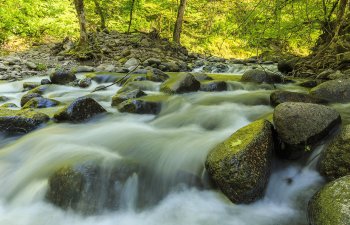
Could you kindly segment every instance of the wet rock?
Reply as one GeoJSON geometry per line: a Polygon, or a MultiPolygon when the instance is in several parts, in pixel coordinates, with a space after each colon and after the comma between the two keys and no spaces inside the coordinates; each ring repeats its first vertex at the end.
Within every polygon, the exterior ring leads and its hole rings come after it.
{"type": "Polygon", "coordinates": [[[118,93],[114,96],[112,98],[112,106],[116,106],[123,102],[124,101],[131,99],[138,98],[146,95],[147,94],[139,89],[135,89],[135,90],[128,91],[126,92],[118,93]]]}
{"type": "Polygon", "coordinates": [[[161,71],[172,72],[179,72],[180,70],[179,64],[178,66],[175,62],[163,62],[159,67],[159,69],[163,70],[161,71]]]}
{"type": "Polygon", "coordinates": [[[50,75],[50,79],[53,84],[57,84],[64,85],[74,81],[76,78],[75,74],[71,72],[62,70],[57,70],[50,75]]]}
{"type": "Polygon", "coordinates": [[[41,94],[37,93],[28,93],[24,95],[23,95],[20,102],[21,107],[22,107],[31,99],[37,97],[42,97],[41,94]]]}
{"type": "Polygon", "coordinates": [[[40,85],[44,85],[51,84],[51,81],[48,79],[42,79],[40,83],[42,84],[40,85]]]}
{"type": "Polygon", "coordinates": [[[12,110],[5,108],[0,108],[0,132],[10,134],[24,134],[29,132],[37,128],[41,125],[45,123],[49,120],[49,117],[45,114],[32,111],[28,110],[12,110]]]}
{"type": "Polygon", "coordinates": [[[345,225],[349,224],[350,218],[350,212],[349,214],[350,206],[350,176],[345,176],[327,184],[310,199],[308,206],[308,216],[310,225],[345,225]]]}
{"type": "Polygon", "coordinates": [[[294,70],[294,66],[292,62],[284,61],[279,61],[277,66],[278,70],[279,71],[285,74],[287,74],[293,71],[294,70]]]}
{"type": "Polygon", "coordinates": [[[210,176],[215,183],[228,198],[234,203],[250,203],[262,198],[266,188],[269,179],[272,153],[274,144],[273,137],[273,128],[271,123],[265,120],[258,120],[240,129],[223,142],[210,151],[205,162],[205,166],[210,176]]]}
{"type": "Polygon", "coordinates": [[[327,103],[325,100],[314,97],[308,94],[300,93],[296,92],[284,91],[276,91],[270,94],[270,104],[275,107],[276,106],[282,103],[287,102],[300,102],[309,103],[322,104],[327,103]]]}
{"type": "Polygon", "coordinates": [[[153,69],[147,71],[146,77],[147,79],[148,80],[156,82],[162,82],[166,81],[169,77],[169,75],[168,75],[162,71],[158,69],[153,68],[153,69]]]}
{"type": "Polygon", "coordinates": [[[86,88],[90,86],[92,82],[91,79],[92,78],[84,78],[80,80],[79,79],[78,86],[82,88],[86,88]]]}
{"type": "Polygon", "coordinates": [[[0,102],[4,102],[9,100],[9,98],[5,96],[0,96],[0,102]]]}
{"type": "Polygon", "coordinates": [[[342,129],[341,133],[338,134],[334,140],[332,140],[330,144],[325,148],[321,154],[318,165],[318,169],[321,174],[329,181],[335,180],[336,179],[350,174],[350,125],[345,125],[342,129]]]}
{"type": "Polygon", "coordinates": [[[227,83],[224,81],[209,81],[205,82],[202,82],[200,87],[200,91],[210,92],[214,92],[225,91],[227,90],[227,83]]]}
{"type": "Polygon", "coordinates": [[[29,108],[46,108],[58,106],[60,103],[59,101],[52,99],[50,99],[42,97],[33,97],[35,98],[31,98],[22,108],[24,109],[29,108]]]}
{"type": "Polygon", "coordinates": [[[334,80],[325,82],[312,89],[311,88],[310,94],[313,96],[324,99],[330,102],[350,102],[350,79],[346,79],[344,80],[334,80]]]}
{"type": "Polygon", "coordinates": [[[322,105],[307,103],[287,102],[278,105],[274,110],[273,121],[279,137],[283,143],[283,148],[278,152],[281,157],[291,159],[295,159],[312,150],[314,145],[321,141],[324,137],[328,135],[331,130],[335,128],[340,124],[341,120],[339,113],[333,109],[322,105]]]}
{"type": "Polygon", "coordinates": [[[204,73],[198,72],[193,72],[195,73],[191,73],[195,78],[196,80],[201,81],[208,81],[213,80],[213,78],[204,73]]]}
{"type": "Polygon", "coordinates": [[[102,113],[105,113],[106,111],[102,106],[93,99],[88,97],[80,97],[54,115],[54,119],[58,121],[82,122],[95,116],[102,113]]]}
{"type": "Polygon", "coordinates": [[[18,106],[16,104],[12,103],[6,103],[0,106],[0,107],[5,108],[18,108],[18,106]]]}
{"type": "Polygon", "coordinates": [[[122,195],[126,192],[128,187],[127,182],[135,179],[135,174],[139,172],[139,166],[133,162],[123,161],[118,161],[113,166],[101,167],[103,166],[92,165],[66,166],[59,169],[52,174],[49,179],[49,187],[46,194],[46,199],[50,202],[59,207],[65,209],[72,209],[85,214],[99,213],[106,209],[111,209],[115,210],[124,206],[125,202],[123,202],[122,195]]]}
{"type": "Polygon", "coordinates": [[[118,105],[118,110],[121,112],[125,112],[139,114],[157,114],[160,112],[161,108],[161,103],[159,102],[147,101],[139,99],[131,99],[123,102],[118,105]]]}
{"type": "Polygon", "coordinates": [[[319,83],[318,81],[314,80],[308,80],[310,81],[305,81],[299,84],[299,86],[305,87],[307,88],[311,88],[316,87],[319,83]]]}
{"type": "Polygon", "coordinates": [[[137,89],[139,89],[143,91],[158,91],[158,89],[159,85],[156,83],[151,81],[145,80],[141,81],[137,81],[129,82],[125,83],[125,84],[122,88],[118,90],[118,94],[119,93],[125,92],[137,89]]]}
{"type": "Polygon", "coordinates": [[[183,73],[172,77],[163,83],[160,88],[161,91],[170,94],[177,94],[189,92],[194,92],[199,90],[200,88],[200,82],[196,80],[194,76],[192,74],[188,73],[183,73]]]}
{"type": "Polygon", "coordinates": [[[271,72],[255,69],[251,70],[249,70],[244,73],[241,78],[241,81],[244,82],[267,83],[283,83],[283,77],[279,75],[275,74],[271,72]]]}
{"type": "Polygon", "coordinates": [[[161,60],[156,58],[150,58],[146,60],[143,62],[143,65],[147,67],[148,66],[157,67],[161,64],[161,60]]]}
{"type": "Polygon", "coordinates": [[[134,58],[131,58],[125,62],[124,67],[129,69],[130,70],[134,69],[134,68],[140,64],[140,61],[138,59],[134,58]]]}
{"type": "Polygon", "coordinates": [[[35,88],[41,85],[41,83],[37,82],[24,82],[23,85],[23,89],[26,90],[30,90],[35,88]]]}
{"type": "Polygon", "coordinates": [[[95,70],[95,68],[90,66],[79,66],[77,67],[75,72],[77,73],[90,72],[94,72],[95,70]]]}

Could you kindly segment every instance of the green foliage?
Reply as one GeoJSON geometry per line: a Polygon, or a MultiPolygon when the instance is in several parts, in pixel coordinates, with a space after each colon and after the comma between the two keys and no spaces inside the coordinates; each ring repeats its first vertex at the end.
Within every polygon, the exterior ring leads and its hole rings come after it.
{"type": "MultiPolygon", "coordinates": [[[[234,0],[188,0],[185,16],[181,43],[193,51],[227,57],[234,56],[246,56],[267,51],[288,51],[300,54],[307,54],[321,33],[322,27],[327,19],[334,20],[336,11],[331,10],[336,0],[310,0],[306,1],[294,0],[248,0],[244,1],[234,0]]],[[[13,37],[36,39],[42,39],[49,36],[58,39],[68,36],[78,37],[79,27],[71,0],[56,1],[52,0],[0,0],[0,45],[13,37]]],[[[171,39],[177,14],[178,0],[136,0],[131,31],[149,32],[154,29],[158,30],[162,37],[171,39]]],[[[95,3],[99,4],[106,22],[107,29],[126,33],[128,27],[128,23],[132,0],[85,0],[87,24],[89,31],[96,31],[100,26],[100,16],[95,3]]]]}

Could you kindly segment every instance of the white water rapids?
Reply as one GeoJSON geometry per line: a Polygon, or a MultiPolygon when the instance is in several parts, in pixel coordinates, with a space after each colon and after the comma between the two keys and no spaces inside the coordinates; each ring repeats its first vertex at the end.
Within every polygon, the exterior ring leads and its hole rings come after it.
{"type": "MultiPolygon", "coordinates": [[[[107,90],[95,93],[91,95],[112,114],[81,124],[50,124],[20,138],[0,138],[0,225],[7,225],[181,225],[307,225],[306,210],[307,202],[323,181],[314,168],[313,163],[301,162],[296,163],[275,162],[265,197],[256,203],[245,205],[234,205],[217,190],[177,185],[177,174],[184,172],[203,178],[204,162],[207,154],[213,147],[237,130],[255,120],[272,112],[273,108],[268,105],[268,100],[271,90],[265,90],[242,84],[243,89],[217,93],[206,93],[200,92],[173,96],[164,103],[159,116],[122,114],[110,106],[111,98],[120,87],[112,87],[107,90]],[[135,174],[129,178],[122,191],[122,208],[116,211],[105,211],[101,214],[89,216],[62,210],[45,201],[48,177],[58,168],[68,163],[91,162],[112,164],[123,158],[131,159],[147,166],[154,176],[149,179],[148,187],[155,195],[160,191],[166,191],[165,197],[154,204],[141,209],[134,206],[138,194],[139,177],[135,174]]],[[[98,85],[94,83],[89,89],[61,86],[53,86],[52,90],[43,96],[64,102],[69,102],[76,98],[87,94],[98,85]]],[[[9,101],[18,104],[22,94],[22,82],[0,83],[0,96],[10,97],[9,101]]],[[[156,94],[157,84],[148,94],[156,94]]],[[[31,78],[30,81],[38,81],[42,78],[31,78]]]]}

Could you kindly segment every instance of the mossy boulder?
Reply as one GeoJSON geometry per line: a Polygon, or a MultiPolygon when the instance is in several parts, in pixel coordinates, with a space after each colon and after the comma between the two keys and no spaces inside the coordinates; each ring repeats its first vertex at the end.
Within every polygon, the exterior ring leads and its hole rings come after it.
{"type": "Polygon", "coordinates": [[[106,113],[106,110],[98,103],[93,99],[89,97],[80,97],[72,102],[71,104],[65,107],[58,112],[54,115],[54,119],[58,121],[59,121],[82,122],[91,118],[99,114],[106,113]]]}
{"type": "Polygon", "coordinates": [[[89,87],[92,83],[91,78],[84,78],[80,80],[79,79],[78,86],[81,88],[85,88],[89,87]]]}
{"type": "Polygon", "coordinates": [[[169,75],[168,75],[162,71],[158,69],[153,68],[153,69],[148,70],[147,75],[146,73],[146,78],[151,81],[158,82],[162,82],[166,81],[169,77],[169,75]]]}
{"type": "Polygon", "coordinates": [[[41,83],[39,82],[24,82],[23,85],[23,89],[26,90],[30,90],[35,88],[41,85],[41,83]]]}
{"type": "Polygon", "coordinates": [[[57,70],[50,75],[50,79],[53,84],[55,84],[64,85],[69,83],[75,80],[76,80],[76,78],[75,74],[69,71],[61,70],[57,70]]]}
{"type": "Polygon", "coordinates": [[[330,102],[350,102],[350,79],[346,79],[342,80],[335,80],[327,81],[321,84],[310,90],[310,94],[313,96],[320,98],[325,99],[330,102]]]}
{"type": "Polygon", "coordinates": [[[210,176],[215,183],[228,198],[234,203],[248,203],[253,202],[263,197],[269,179],[272,153],[274,148],[273,131],[272,124],[266,120],[258,120],[240,129],[223,142],[210,151],[205,162],[205,166],[210,176]]]}
{"type": "Polygon", "coordinates": [[[125,112],[139,114],[158,114],[161,110],[161,104],[160,102],[150,101],[139,99],[129,99],[131,100],[127,100],[119,104],[118,107],[117,107],[120,112],[125,112]]]}
{"type": "Polygon", "coordinates": [[[10,134],[24,134],[29,132],[37,128],[41,125],[45,123],[49,120],[49,117],[45,114],[36,112],[29,110],[12,110],[5,108],[0,107],[0,132],[10,134]]]}
{"type": "Polygon", "coordinates": [[[135,174],[139,172],[139,167],[136,163],[127,161],[118,161],[115,165],[105,167],[94,165],[64,166],[53,173],[49,178],[49,187],[46,194],[46,200],[63,209],[72,209],[87,214],[98,213],[106,209],[117,209],[121,207],[121,201],[122,195],[125,190],[125,182],[135,174]]]}
{"type": "Polygon", "coordinates": [[[327,184],[319,191],[315,194],[309,202],[308,207],[308,216],[310,225],[348,225],[350,221],[350,176],[346,176],[331,182],[327,184]]]}
{"type": "Polygon", "coordinates": [[[31,98],[22,108],[24,109],[29,108],[46,108],[58,106],[60,103],[59,101],[52,99],[50,99],[42,97],[33,97],[35,98],[31,98]]]}
{"type": "Polygon", "coordinates": [[[41,94],[35,93],[28,93],[24,95],[23,95],[20,101],[20,104],[22,108],[28,101],[29,101],[33,98],[40,97],[42,97],[41,94]]]}
{"type": "Polygon", "coordinates": [[[272,106],[276,106],[282,103],[287,102],[300,102],[309,103],[322,104],[326,103],[326,100],[320,99],[312,96],[308,94],[295,92],[287,91],[276,91],[270,94],[270,103],[272,106]]]}
{"type": "Polygon", "coordinates": [[[207,81],[205,82],[201,82],[200,91],[211,92],[227,91],[227,83],[224,81],[207,81]]]}
{"type": "Polygon", "coordinates": [[[12,103],[4,103],[6,104],[2,104],[0,107],[5,108],[18,108],[18,106],[16,104],[12,103]]]}
{"type": "Polygon", "coordinates": [[[163,83],[160,88],[161,91],[170,94],[179,94],[189,92],[194,92],[199,90],[200,88],[200,82],[197,80],[195,78],[192,74],[188,73],[182,73],[175,75],[163,83]]]}
{"type": "Polygon", "coordinates": [[[204,73],[200,72],[193,72],[191,73],[195,78],[196,80],[201,81],[209,81],[213,80],[213,78],[204,73]]]}
{"type": "Polygon", "coordinates": [[[329,181],[334,180],[343,176],[350,175],[350,125],[345,125],[342,129],[341,134],[340,132],[323,151],[320,157],[318,165],[318,169],[321,174],[329,181]]]}
{"type": "Polygon", "coordinates": [[[295,159],[300,157],[306,153],[311,151],[316,144],[329,134],[331,130],[337,127],[341,122],[340,114],[335,110],[326,106],[310,103],[286,102],[287,103],[282,103],[277,106],[274,111],[273,118],[274,124],[279,137],[283,143],[283,146],[278,153],[282,158],[295,159]]]}
{"type": "Polygon", "coordinates": [[[277,74],[267,71],[256,69],[246,71],[242,76],[241,79],[242,82],[248,82],[263,83],[267,83],[271,84],[276,83],[282,83],[284,82],[283,77],[277,74]]]}
{"type": "Polygon", "coordinates": [[[131,99],[133,99],[141,97],[146,95],[147,94],[139,89],[135,89],[135,90],[128,91],[126,92],[118,93],[112,97],[112,106],[116,106],[123,102],[124,101],[131,99]]]}

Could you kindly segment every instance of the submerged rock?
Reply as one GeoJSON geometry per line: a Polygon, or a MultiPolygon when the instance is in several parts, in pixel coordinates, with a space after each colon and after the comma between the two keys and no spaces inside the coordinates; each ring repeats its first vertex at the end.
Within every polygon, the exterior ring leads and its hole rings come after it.
{"type": "Polygon", "coordinates": [[[160,88],[161,91],[170,94],[179,94],[189,92],[194,92],[199,90],[200,88],[200,82],[196,80],[194,76],[192,74],[188,73],[182,73],[175,76],[174,76],[169,79],[162,84],[160,88]]]}
{"type": "Polygon", "coordinates": [[[37,128],[42,124],[47,122],[50,118],[45,114],[36,112],[28,110],[12,110],[5,108],[0,107],[0,132],[10,134],[22,134],[27,133],[37,128]]]}
{"type": "Polygon", "coordinates": [[[161,103],[159,102],[148,101],[139,99],[131,99],[121,103],[118,105],[118,109],[120,112],[124,112],[140,114],[158,114],[161,110],[161,103]]]}
{"type": "Polygon", "coordinates": [[[326,101],[322,99],[317,98],[309,95],[309,94],[300,93],[296,92],[284,91],[274,91],[270,96],[270,103],[272,106],[276,106],[282,103],[287,102],[300,102],[309,103],[322,104],[326,103],[326,101]]]}
{"type": "Polygon", "coordinates": [[[334,80],[325,82],[319,85],[312,89],[311,88],[310,94],[313,96],[320,98],[325,99],[330,102],[350,102],[350,79],[345,79],[347,80],[334,80]]]}
{"type": "Polygon", "coordinates": [[[341,133],[339,133],[335,139],[331,141],[331,143],[325,148],[321,154],[319,161],[318,168],[319,172],[329,181],[334,180],[343,176],[350,175],[350,125],[345,125],[342,129],[341,133]]]}
{"type": "Polygon", "coordinates": [[[59,70],[54,72],[50,75],[50,79],[53,84],[57,84],[64,85],[69,83],[77,79],[74,73],[68,71],[60,70],[59,70]]]}
{"type": "Polygon", "coordinates": [[[60,103],[59,101],[52,99],[50,99],[42,97],[33,97],[35,98],[31,98],[23,107],[24,109],[27,108],[46,108],[58,106],[60,103]]]}
{"type": "Polygon", "coordinates": [[[312,150],[313,145],[317,143],[327,136],[331,130],[340,124],[341,120],[339,113],[333,109],[322,105],[307,103],[286,102],[278,105],[274,110],[273,121],[279,137],[284,145],[279,154],[283,157],[293,159],[297,158],[303,155],[303,154],[312,150]]]}
{"type": "Polygon", "coordinates": [[[346,176],[327,184],[319,191],[315,194],[309,202],[308,207],[308,216],[310,225],[348,225],[350,220],[350,176],[346,176]]]}
{"type": "Polygon", "coordinates": [[[200,91],[211,92],[227,91],[227,83],[224,81],[209,81],[205,82],[202,82],[200,87],[200,91]]]}
{"type": "Polygon", "coordinates": [[[266,71],[255,69],[251,70],[249,70],[244,73],[241,78],[241,81],[244,82],[266,83],[271,83],[269,84],[276,83],[283,83],[283,77],[277,74],[267,71],[266,71]]]}
{"type": "Polygon", "coordinates": [[[123,102],[124,101],[131,99],[138,98],[146,95],[147,94],[139,89],[135,89],[135,90],[119,93],[112,97],[112,106],[116,106],[123,102]]]}
{"type": "Polygon", "coordinates": [[[212,150],[211,150],[206,159],[205,166],[210,176],[215,183],[228,198],[234,203],[249,203],[260,199],[264,193],[269,179],[272,153],[274,145],[273,136],[273,128],[271,123],[265,120],[258,120],[240,129],[212,150]]]}
{"type": "Polygon", "coordinates": [[[71,104],[65,107],[53,116],[55,120],[59,121],[82,122],[92,117],[102,113],[105,113],[106,111],[102,106],[93,99],[88,97],[80,97],[72,102],[71,104]]]}

